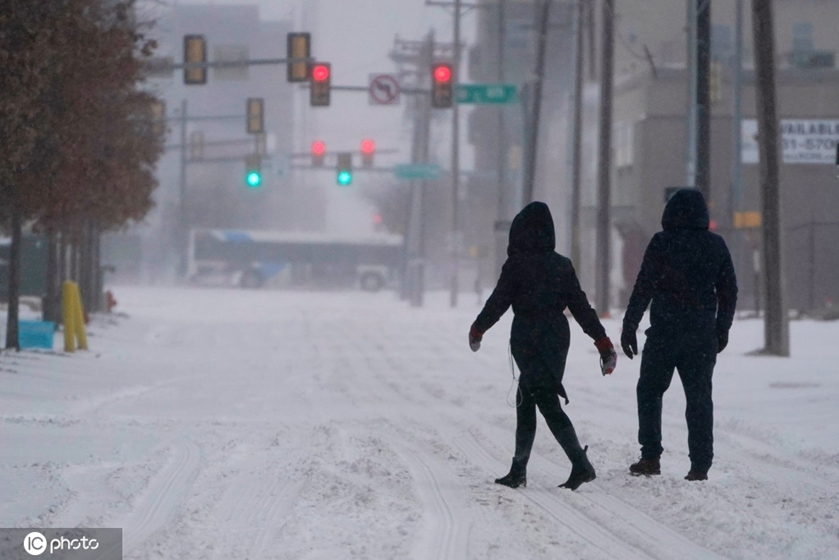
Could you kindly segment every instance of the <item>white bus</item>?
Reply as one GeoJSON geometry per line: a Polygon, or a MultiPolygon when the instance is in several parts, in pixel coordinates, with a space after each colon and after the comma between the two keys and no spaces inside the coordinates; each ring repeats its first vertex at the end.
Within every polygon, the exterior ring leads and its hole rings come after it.
{"type": "Polygon", "coordinates": [[[189,246],[188,279],[195,284],[219,284],[238,285],[245,288],[258,288],[268,283],[276,285],[297,285],[315,287],[341,287],[356,286],[366,291],[376,291],[394,283],[403,258],[404,244],[402,235],[376,234],[364,237],[351,237],[309,232],[283,232],[216,229],[195,229],[190,232],[189,246]]]}

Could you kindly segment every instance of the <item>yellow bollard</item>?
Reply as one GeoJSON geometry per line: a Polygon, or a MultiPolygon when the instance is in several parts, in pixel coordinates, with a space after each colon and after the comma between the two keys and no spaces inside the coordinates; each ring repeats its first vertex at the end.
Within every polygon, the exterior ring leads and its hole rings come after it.
{"type": "Polygon", "coordinates": [[[75,352],[78,342],[78,348],[85,350],[89,349],[88,348],[86,333],[84,323],[84,315],[78,285],[71,281],[65,281],[62,285],[62,307],[64,327],[64,348],[66,352],[75,352]]]}
{"type": "Polygon", "coordinates": [[[64,337],[64,348],[65,352],[75,352],[75,334],[76,330],[75,323],[75,317],[73,297],[73,283],[70,281],[64,281],[62,284],[62,309],[64,337]]]}
{"type": "Polygon", "coordinates": [[[73,287],[75,307],[75,332],[78,343],[78,347],[83,350],[87,350],[88,346],[85,328],[83,307],[81,302],[79,286],[74,283],[73,287]]]}

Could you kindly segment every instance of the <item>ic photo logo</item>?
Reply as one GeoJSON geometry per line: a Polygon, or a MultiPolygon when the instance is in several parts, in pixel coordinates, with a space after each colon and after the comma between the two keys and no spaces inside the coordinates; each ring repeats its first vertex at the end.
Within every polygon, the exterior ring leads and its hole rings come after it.
{"type": "Polygon", "coordinates": [[[47,549],[47,539],[39,532],[30,532],[24,539],[24,550],[29,554],[33,556],[41,555],[47,549]]]}
{"type": "Polygon", "coordinates": [[[38,556],[42,554],[49,548],[49,553],[52,554],[56,551],[73,550],[96,550],[99,546],[99,542],[95,539],[84,536],[80,538],[68,538],[64,536],[52,539],[48,542],[47,538],[40,532],[30,532],[24,539],[24,550],[29,554],[33,556],[38,556]]]}

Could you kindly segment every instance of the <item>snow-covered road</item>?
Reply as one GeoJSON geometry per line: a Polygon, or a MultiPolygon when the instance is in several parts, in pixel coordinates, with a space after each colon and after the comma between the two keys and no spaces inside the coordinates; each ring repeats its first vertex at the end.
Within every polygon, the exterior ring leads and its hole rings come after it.
{"type": "MultiPolygon", "coordinates": [[[[568,476],[569,463],[541,420],[525,490],[496,486],[492,479],[506,473],[512,453],[515,416],[507,341],[510,313],[486,336],[480,353],[469,352],[465,334],[479,308],[474,295],[463,295],[459,309],[448,309],[446,293],[430,294],[424,309],[413,309],[390,293],[374,294],[207,289],[119,288],[116,293],[122,315],[96,317],[90,328],[90,350],[69,357],[60,353],[3,353],[0,364],[0,527],[123,527],[126,559],[468,559],[582,558],[586,559],[839,558],[839,323],[792,322],[792,359],[744,356],[763,342],[761,321],[735,320],[729,348],[720,357],[715,375],[716,460],[707,483],[689,483],[684,404],[677,376],[665,398],[663,475],[633,479],[625,469],[637,458],[635,392],[639,361],[620,356],[615,375],[600,377],[595,348],[575,325],[565,382],[572,403],[566,408],[598,472],[598,479],[574,492],[556,488],[568,476]]],[[[619,320],[605,321],[609,335],[618,341],[619,320]]]]}

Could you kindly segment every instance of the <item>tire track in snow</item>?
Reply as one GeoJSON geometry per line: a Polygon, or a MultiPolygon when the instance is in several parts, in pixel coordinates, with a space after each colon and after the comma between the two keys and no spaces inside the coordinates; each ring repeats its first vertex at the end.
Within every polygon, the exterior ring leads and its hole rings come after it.
{"type": "Polygon", "coordinates": [[[282,527],[282,520],[289,512],[295,499],[304,485],[302,481],[283,480],[279,473],[258,473],[254,472],[241,477],[228,489],[215,508],[225,512],[221,527],[241,527],[240,533],[247,541],[247,545],[242,547],[247,553],[245,558],[258,559],[263,558],[272,535],[282,527]],[[270,482],[266,484],[265,476],[271,477],[270,482]]]}
{"type": "Polygon", "coordinates": [[[172,520],[186,493],[197,475],[201,454],[197,445],[187,441],[173,446],[170,460],[152,481],[135,507],[122,524],[116,525],[124,527],[124,552],[129,553],[172,520]]]}
{"type": "MultiPolygon", "coordinates": [[[[605,557],[614,558],[656,558],[623,541],[598,523],[593,523],[588,519],[582,519],[581,513],[560,501],[557,497],[551,496],[540,491],[525,489],[516,494],[536,506],[537,508],[587,542],[595,549],[599,550],[605,557]]],[[[504,468],[499,460],[495,458],[478,442],[472,436],[462,436],[454,438],[453,442],[468,458],[487,470],[501,472],[504,468]]]]}
{"type": "Polygon", "coordinates": [[[463,529],[464,523],[460,521],[464,512],[457,511],[457,521],[449,503],[441,489],[439,480],[445,480],[450,474],[431,465],[414,452],[403,448],[395,447],[401,458],[405,459],[413,475],[412,477],[421,500],[431,506],[423,508],[425,512],[433,511],[434,515],[424,527],[424,536],[419,539],[419,545],[414,550],[412,555],[420,558],[461,560],[468,557],[468,540],[469,528],[473,521],[472,516],[467,512],[466,532],[463,529]]]}
{"type": "MultiPolygon", "coordinates": [[[[720,558],[715,553],[702,547],[655,520],[631,505],[594,487],[590,489],[586,486],[586,491],[568,496],[577,502],[585,500],[584,510],[564,502],[558,495],[532,492],[526,489],[520,494],[541,507],[544,511],[611,556],[629,554],[639,558],[655,558],[668,559],[673,557],[674,551],[678,551],[679,559],[707,559],[720,558]]],[[[453,441],[469,458],[475,459],[482,457],[481,465],[491,470],[505,467],[472,435],[455,436],[453,441]]],[[[543,458],[533,455],[528,468],[530,472],[535,471],[546,477],[555,476],[557,466],[543,458]],[[545,463],[551,465],[547,469],[545,463]]],[[[557,489],[558,493],[566,490],[557,489]]]]}

